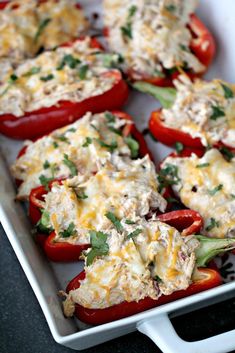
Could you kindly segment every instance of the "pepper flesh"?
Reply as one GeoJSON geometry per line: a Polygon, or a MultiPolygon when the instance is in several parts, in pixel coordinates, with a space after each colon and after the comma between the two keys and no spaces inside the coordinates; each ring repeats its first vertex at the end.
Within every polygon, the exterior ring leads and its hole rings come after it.
{"type": "MultiPolygon", "coordinates": [[[[185,147],[189,147],[197,149],[201,149],[205,150],[205,145],[204,147],[202,143],[200,137],[194,138],[188,133],[175,129],[166,126],[161,119],[161,110],[156,111],[152,112],[149,122],[149,128],[154,137],[164,144],[170,146],[174,146],[176,142],[181,142],[185,147]]],[[[224,147],[228,148],[231,150],[235,150],[231,146],[225,145],[220,141],[213,146],[217,148],[224,147]]]]}
{"type": "MultiPolygon", "coordinates": [[[[103,74],[106,76],[113,77],[115,82],[111,89],[99,95],[88,98],[80,102],[60,101],[54,106],[41,108],[31,112],[26,112],[22,117],[17,117],[11,114],[6,114],[0,115],[0,133],[15,139],[30,139],[41,136],[63,126],[71,123],[82,117],[87,112],[98,113],[107,110],[115,110],[120,108],[124,104],[128,97],[128,87],[124,80],[123,80],[121,72],[116,70],[114,71],[111,70],[103,74]]],[[[91,47],[103,50],[102,45],[94,38],[91,39],[91,47]]],[[[63,44],[62,46],[71,46],[75,41],[63,44]]]]}

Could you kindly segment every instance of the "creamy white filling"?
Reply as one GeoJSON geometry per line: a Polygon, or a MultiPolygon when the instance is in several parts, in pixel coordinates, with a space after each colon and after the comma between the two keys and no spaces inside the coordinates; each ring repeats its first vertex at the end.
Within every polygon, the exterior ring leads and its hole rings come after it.
{"type": "Polygon", "coordinates": [[[0,86],[0,114],[12,114],[19,117],[28,112],[34,111],[43,107],[51,107],[62,101],[80,102],[88,98],[100,95],[109,90],[114,86],[117,81],[117,70],[112,70],[104,66],[102,57],[97,52],[97,48],[91,48],[91,38],[87,37],[86,38],[75,42],[71,47],[60,47],[53,51],[44,52],[34,59],[27,60],[13,71],[11,75],[6,75],[3,79],[4,84],[0,86]]]}
{"type": "Polygon", "coordinates": [[[69,167],[63,162],[65,153],[72,163],[76,166],[78,174],[86,178],[95,173],[108,161],[114,163],[115,165],[119,163],[115,157],[120,155],[124,157],[130,157],[131,153],[129,148],[123,137],[110,130],[110,126],[116,129],[122,128],[128,121],[115,117],[115,121],[110,125],[106,117],[106,113],[96,114],[87,113],[84,117],[72,124],[60,129],[56,130],[49,135],[39,139],[35,142],[28,141],[26,153],[16,160],[10,169],[14,178],[22,181],[17,194],[17,199],[27,199],[31,190],[41,184],[39,177],[43,175],[47,178],[67,178],[72,176],[69,167]],[[112,150],[100,144],[102,141],[108,144],[116,143],[116,147],[112,150]]]}
{"type": "Polygon", "coordinates": [[[168,157],[164,162],[162,168],[164,168],[168,165],[172,165],[177,167],[178,180],[175,178],[176,184],[172,185],[173,189],[180,198],[183,204],[191,209],[198,211],[204,219],[204,225],[202,233],[208,236],[220,238],[229,237],[234,237],[235,233],[235,219],[234,215],[235,211],[235,161],[227,162],[218,150],[212,149],[207,152],[202,158],[198,158],[195,154],[187,158],[178,158],[168,157]]]}
{"type": "Polygon", "coordinates": [[[86,275],[85,279],[81,281],[78,289],[70,291],[64,304],[64,311],[67,316],[72,316],[75,302],[87,308],[101,309],[126,301],[138,301],[146,297],[150,297],[156,299],[163,294],[168,295],[177,290],[185,289],[189,286],[195,264],[195,256],[194,251],[198,246],[198,241],[190,237],[183,237],[176,229],[158,221],[152,220],[146,221],[142,219],[136,219],[136,225],[127,225],[123,222],[124,231],[120,234],[114,229],[110,229],[106,231],[109,250],[108,255],[97,257],[90,265],[85,267],[86,275]],[[141,230],[140,234],[132,237],[129,236],[137,229],[141,230]]]}
{"type": "Polygon", "coordinates": [[[131,71],[137,79],[143,76],[161,76],[162,68],[168,69],[185,66],[196,72],[204,71],[204,67],[199,61],[190,51],[190,43],[192,36],[186,25],[190,22],[190,14],[193,13],[197,5],[197,0],[184,1],[174,0],[157,0],[140,1],[134,0],[130,1],[124,0],[116,0],[114,1],[104,0],[104,22],[109,31],[109,35],[107,39],[111,50],[117,51],[123,56],[125,61],[124,66],[125,71],[131,71]]]}
{"type": "Polygon", "coordinates": [[[162,114],[163,124],[169,127],[189,133],[193,137],[199,137],[201,140],[204,146],[213,145],[220,141],[229,146],[235,147],[235,89],[234,85],[225,82],[221,80],[214,80],[209,82],[198,80],[193,83],[187,78],[181,75],[180,80],[176,80],[175,83],[177,90],[177,94],[176,99],[173,105],[170,109],[163,109],[162,114]],[[226,87],[230,94],[226,93],[226,87]]]}

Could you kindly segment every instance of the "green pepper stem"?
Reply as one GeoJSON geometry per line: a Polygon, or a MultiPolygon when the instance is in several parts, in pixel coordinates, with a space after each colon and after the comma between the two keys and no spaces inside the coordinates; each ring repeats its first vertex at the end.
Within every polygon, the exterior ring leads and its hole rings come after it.
{"type": "Polygon", "coordinates": [[[209,238],[205,236],[199,235],[195,235],[195,238],[200,242],[200,246],[195,250],[197,266],[200,267],[205,267],[208,262],[216,256],[220,254],[231,250],[235,248],[235,239],[233,238],[218,239],[216,238],[209,238]]]}
{"type": "Polygon", "coordinates": [[[133,87],[138,90],[144,93],[150,94],[151,95],[159,101],[163,107],[167,109],[172,107],[176,97],[176,92],[177,92],[175,88],[167,87],[159,87],[149,83],[142,81],[137,81],[137,82],[133,84],[133,87]]]}

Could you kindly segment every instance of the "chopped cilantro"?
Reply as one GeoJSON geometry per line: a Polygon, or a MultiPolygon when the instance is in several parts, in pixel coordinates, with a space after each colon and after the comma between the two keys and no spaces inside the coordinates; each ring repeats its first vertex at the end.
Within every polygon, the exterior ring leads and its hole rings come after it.
{"type": "Polygon", "coordinates": [[[185,45],[184,44],[180,44],[181,51],[182,50],[188,52],[190,52],[189,48],[185,45]]]}
{"type": "Polygon", "coordinates": [[[58,144],[56,141],[53,141],[53,146],[54,148],[58,148],[59,145],[58,144]]]}
{"type": "Polygon", "coordinates": [[[37,42],[39,38],[48,24],[51,22],[51,18],[46,18],[40,22],[39,26],[34,38],[34,42],[37,42]]]}
{"type": "Polygon", "coordinates": [[[111,212],[107,212],[105,215],[113,224],[117,230],[118,232],[119,230],[119,232],[123,230],[123,227],[120,221],[115,215],[115,214],[111,212]]]}
{"type": "Polygon", "coordinates": [[[127,21],[126,25],[121,27],[121,31],[123,36],[128,38],[131,39],[132,39],[132,29],[131,18],[133,17],[137,10],[137,7],[134,5],[129,8],[127,21]]]}
{"type": "Polygon", "coordinates": [[[51,80],[55,77],[54,76],[53,74],[47,74],[49,75],[40,77],[40,80],[46,82],[51,80]]]}
{"type": "Polygon", "coordinates": [[[70,170],[70,172],[72,176],[76,176],[78,172],[77,169],[76,165],[69,159],[67,154],[64,154],[64,157],[63,162],[70,170]]]}
{"type": "Polygon", "coordinates": [[[39,231],[43,233],[47,233],[47,234],[52,232],[53,230],[50,223],[50,216],[49,212],[43,209],[42,212],[41,218],[40,219],[37,223],[36,226],[39,231]]]}
{"type": "Polygon", "coordinates": [[[208,193],[212,196],[213,196],[224,187],[222,186],[224,185],[220,184],[219,185],[214,188],[215,189],[209,190],[208,189],[208,193]]]}
{"type": "Polygon", "coordinates": [[[42,174],[42,175],[39,176],[39,178],[41,185],[43,185],[48,192],[49,189],[49,184],[54,178],[54,176],[50,177],[46,177],[46,176],[42,174]]]}
{"type": "Polygon", "coordinates": [[[196,165],[196,168],[204,168],[210,166],[210,163],[203,163],[196,165]]]}
{"type": "Polygon", "coordinates": [[[50,168],[50,162],[49,164],[48,160],[46,160],[43,165],[43,168],[46,169],[50,168]]]}
{"type": "Polygon", "coordinates": [[[127,144],[131,152],[131,158],[133,158],[133,159],[138,157],[139,153],[139,144],[135,139],[130,136],[127,136],[125,139],[125,141],[127,144]]]}
{"type": "Polygon", "coordinates": [[[141,233],[142,233],[142,229],[138,228],[137,229],[127,235],[127,239],[130,239],[137,236],[141,233]]]}
{"type": "Polygon", "coordinates": [[[125,223],[131,225],[135,224],[135,222],[129,219],[126,219],[125,223]]]}
{"type": "Polygon", "coordinates": [[[115,150],[118,146],[116,141],[113,141],[109,144],[106,143],[100,139],[96,139],[96,140],[100,145],[102,147],[109,149],[111,153],[115,150]]]}
{"type": "Polygon", "coordinates": [[[210,224],[206,227],[206,231],[209,231],[216,227],[218,228],[219,226],[219,222],[214,219],[216,218],[210,218],[210,224]]]}
{"type": "Polygon", "coordinates": [[[175,145],[175,147],[177,154],[180,154],[180,151],[181,153],[184,148],[184,145],[180,142],[176,142],[175,145]]]}
{"type": "Polygon", "coordinates": [[[70,128],[66,131],[69,132],[76,132],[76,129],[74,128],[70,128]]]}
{"type": "Polygon", "coordinates": [[[231,194],[231,198],[234,199],[235,199],[235,194],[231,194]]]}
{"type": "Polygon", "coordinates": [[[14,74],[11,74],[9,79],[8,82],[10,84],[12,84],[18,80],[18,76],[14,74]]]}
{"type": "Polygon", "coordinates": [[[66,64],[68,66],[72,69],[74,69],[78,66],[77,65],[81,63],[81,61],[79,59],[75,58],[70,54],[66,54],[68,55],[65,55],[59,66],[58,65],[57,70],[62,70],[66,64]]]}
{"type": "Polygon", "coordinates": [[[157,178],[159,183],[159,192],[160,192],[166,187],[170,185],[173,185],[178,184],[179,180],[178,173],[178,167],[174,165],[170,164],[166,164],[166,166],[160,170],[157,178]]]}
{"type": "Polygon", "coordinates": [[[109,246],[107,242],[108,235],[105,233],[98,231],[89,231],[90,237],[91,249],[87,254],[86,262],[87,266],[90,266],[93,262],[96,257],[104,255],[107,255],[109,251],[109,246]]]}
{"type": "Polygon", "coordinates": [[[56,138],[62,142],[64,142],[68,144],[70,144],[69,139],[63,134],[59,135],[56,137],[56,138]]]}
{"type": "Polygon", "coordinates": [[[227,160],[230,161],[235,157],[235,154],[227,148],[226,147],[222,147],[221,146],[220,151],[227,160]]]}
{"type": "Polygon", "coordinates": [[[225,112],[224,112],[223,108],[222,108],[219,106],[212,105],[212,111],[213,111],[211,116],[210,117],[211,120],[217,120],[217,119],[222,117],[225,116],[225,112]]]}
{"type": "Polygon", "coordinates": [[[220,85],[222,86],[224,93],[224,97],[227,99],[233,98],[234,97],[234,93],[232,89],[226,85],[222,84],[220,85]]]}
{"type": "Polygon", "coordinates": [[[162,279],[157,275],[155,275],[153,279],[154,281],[158,282],[162,282],[162,279]]]}
{"type": "Polygon", "coordinates": [[[32,67],[32,68],[22,76],[27,77],[28,77],[36,74],[40,72],[41,70],[41,68],[39,67],[32,67]]]}
{"type": "Polygon", "coordinates": [[[172,13],[175,12],[176,8],[177,7],[173,4],[168,4],[170,5],[166,5],[165,8],[167,11],[172,13]]]}
{"type": "Polygon", "coordinates": [[[92,142],[92,138],[88,137],[86,137],[86,139],[82,146],[83,147],[88,147],[92,142]]]}
{"type": "Polygon", "coordinates": [[[108,123],[115,123],[116,119],[115,115],[110,112],[105,112],[105,118],[106,118],[108,123]]]}
{"type": "Polygon", "coordinates": [[[77,191],[75,192],[78,199],[81,200],[87,199],[89,197],[85,194],[84,190],[80,189],[79,190],[75,190],[77,191]]]}
{"type": "Polygon", "coordinates": [[[73,222],[71,222],[68,227],[68,228],[60,232],[59,235],[63,238],[67,238],[75,234],[76,232],[75,226],[73,222]]]}
{"type": "Polygon", "coordinates": [[[82,80],[86,79],[87,73],[89,69],[89,66],[85,64],[86,65],[82,65],[79,69],[78,74],[80,79],[82,80]]]}

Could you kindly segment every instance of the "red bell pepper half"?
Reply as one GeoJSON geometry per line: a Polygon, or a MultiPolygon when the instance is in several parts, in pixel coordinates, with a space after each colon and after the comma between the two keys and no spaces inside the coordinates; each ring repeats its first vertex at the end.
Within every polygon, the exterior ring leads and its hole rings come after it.
{"type": "MultiPolygon", "coordinates": [[[[11,114],[6,114],[0,115],[0,133],[15,139],[30,139],[47,134],[55,129],[71,123],[80,118],[87,112],[98,113],[107,110],[112,110],[119,109],[124,104],[128,97],[128,87],[124,80],[123,80],[121,72],[115,70],[110,70],[102,75],[112,77],[116,80],[113,87],[109,90],[99,95],[88,98],[80,102],[60,101],[54,106],[42,108],[31,112],[26,112],[22,117],[17,117],[11,114]]],[[[103,50],[102,45],[94,38],[91,39],[91,47],[103,50]]],[[[61,46],[71,46],[74,42],[66,43],[61,46]]]]}
{"type": "MultiPolygon", "coordinates": [[[[192,71],[186,71],[188,76],[192,79],[202,76],[208,68],[212,61],[215,55],[216,47],[214,38],[210,32],[204,24],[200,20],[194,13],[190,17],[190,21],[188,27],[192,35],[192,39],[190,45],[190,49],[202,64],[206,67],[205,71],[201,72],[197,74],[192,71]]],[[[164,70],[165,77],[148,77],[143,75],[139,81],[145,81],[157,86],[166,87],[173,86],[173,80],[177,78],[180,73],[177,69],[172,74],[168,70],[164,70]]],[[[134,81],[135,72],[131,68],[128,72],[129,78],[134,81]]],[[[104,28],[104,35],[108,37],[109,33],[108,28],[104,28]]],[[[140,76],[140,73],[137,74],[140,76]]]]}
{"type": "MultiPolygon", "coordinates": [[[[85,323],[96,325],[105,323],[123,318],[155,307],[191,295],[214,287],[220,285],[222,281],[219,273],[215,270],[207,268],[198,268],[198,274],[201,276],[185,290],[177,291],[168,296],[162,295],[157,301],[148,297],[136,302],[125,302],[103,309],[89,309],[77,304],[75,308],[75,316],[85,323]]],[[[189,210],[185,210],[181,211],[175,211],[158,216],[158,220],[159,220],[175,227],[185,235],[192,234],[192,231],[199,232],[202,224],[201,218],[197,212],[189,210]]],[[[82,281],[85,277],[85,271],[83,271],[68,283],[66,290],[67,294],[72,290],[79,288],[81,279],[82,281]]],[[[204,260],[206,254],[210,253],[210,248],[203,248],[200,254],[200,258],[204,260]]]]}
{"type": "MultiPolygon", "coordinates": [[[[152,113],[149,122],[149,128],[154,137],[161,142],[169,146],[174,146],[176,142],[181,142],[184,146],[193,148],[197,149],[201,149],[205,150],[205,146],[203,145],[200,138],[194,138],[188,133],[175,129],[166,126],[161,118],[161,110],[157,110],[152,113]]],[[[222,143],[223,142],[218,142],[213,146],[217,148],[222,148],[224,147],[234,151],[234,149],[229,146],[222,143]]]]}
{"type": "MultiPolygon", "coordinates": [[[[53,231],[48,237],[46,233],[44,235],[40,232],[37,240],[43,247],[49,259],[53,261],[73,261],[78,260],[80,254],[82,250],[86,249],[88,246],[87,244],[83,245],[76,245],[70,244],[66,242],[54,242],[55,233],[53,231]]],[[[40,221],[42,215],[41,210],[43,207],[44,195],[48,192],[44,186],[40,186],[33,189],[30,194],[29,199],[29,216],[31,221],[34,226],[40,221]]],[[[123,131],[123,135],[126,136],[131,135],[139,144],[139,156],[143,157],[148,154],[151,155],[143,136],[137,129],[134,124],[128,124],[124,127],[123,131]]],[[[113,111],[112,113],[120,118],[132,121],[132,117],[123,112],[113,111]]],[[[20,151],[18,157],[25,153],[26,149],[25,147],[20,151]]],[[[54,180],[49,185],[49,189],[51,188],[54,182],[62,182],[59,180],[54,180]]],[[[190,217],[189,213],[186,217],[190,217]]]]}
{"type": "MultiPolygon", "coordinates": [[[[121,319],[153,308],[173,301],[179,299],[213,288],[222,284],[222,280],[220,274],[215,270],[207,268],[199,268],[198,272],[201,276],[201,278],[192,283],[186,290],[182,290],[174,292],[170,295],[166,296],[162,295],[159,299],[155,300],[149,297],[144,298],[137,302],[123,302],[119,304],[106,308],[102,309],[89,309],[77,304],[75,308],[75,316],[80,320],[88,324],[94,325],[98,325],[121,319]]],[[[70,281],[66,289],[67,294],[72,290],[79,288],[81,279],[82,281],[85,277],[85,271],[83,271],[70,281]]]]}

